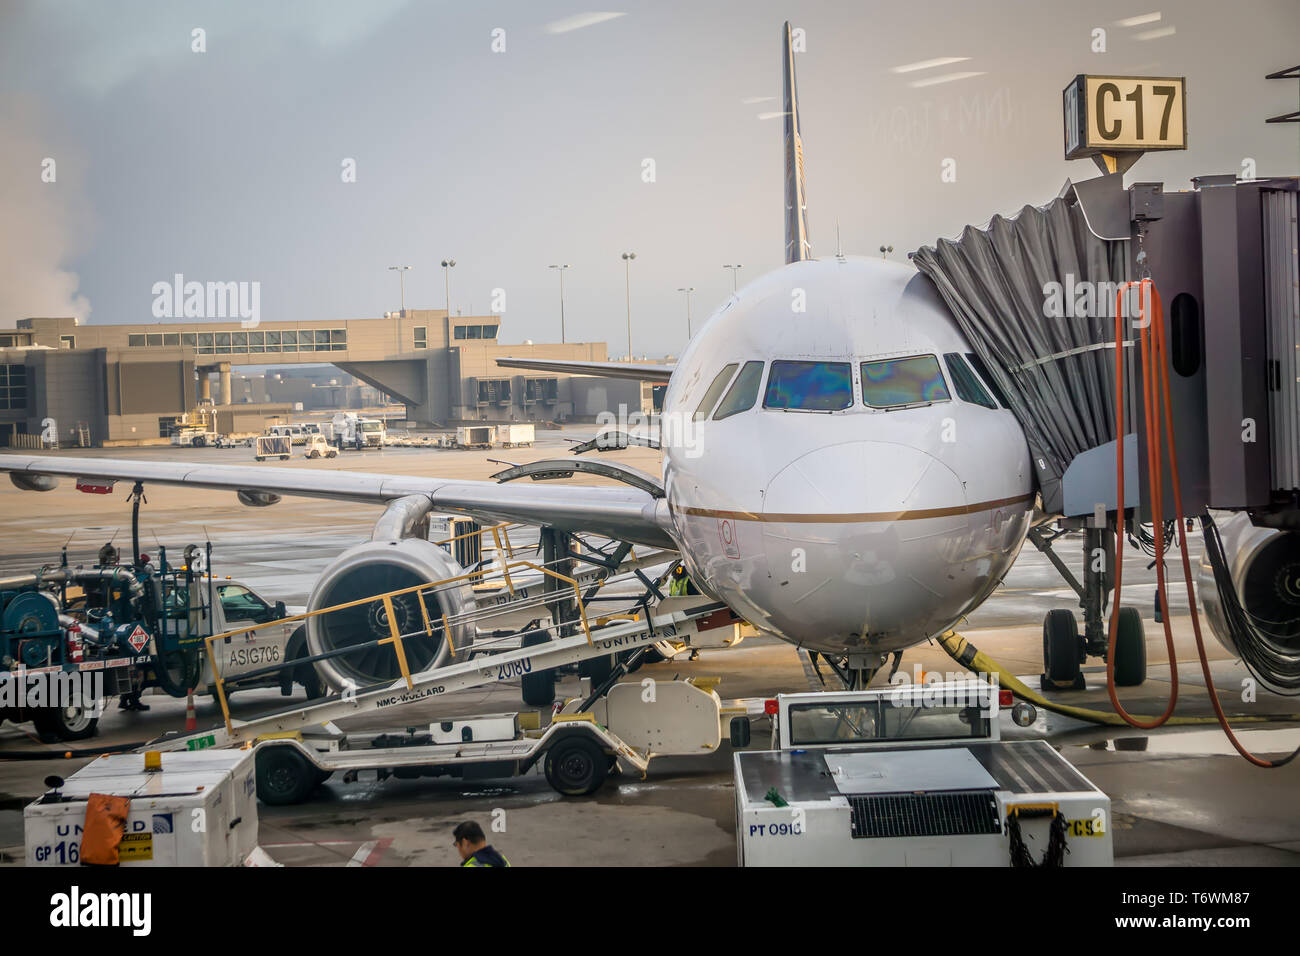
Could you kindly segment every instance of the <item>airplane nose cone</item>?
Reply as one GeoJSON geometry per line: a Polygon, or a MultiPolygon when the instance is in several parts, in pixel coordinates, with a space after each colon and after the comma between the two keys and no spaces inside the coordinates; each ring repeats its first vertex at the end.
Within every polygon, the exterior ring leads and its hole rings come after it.
{"type": "Polygon", "coordinates": [[[802,456],[780,470],[769,483],[764,496],[764,510],[768,516],[783,515],[823,514],[833,521],[889,521],[913,512],[959,507],[965,504],[963,485],[954,472],[932,455],[913,446],[877,441],[852,441],[819,448],[802,456]]]}
{"type": "Polygon", "coordinates": [[[856,441],[822,447],[803,455],[780,470],[769,483],[764,498],[763,537],[776,605],[783,608],[782,631],[800,634],[808,646],[827,651],[888,650],[904,641],[919,640],[915,632],[954,612],[947,564],[968,534],[964,486],[952,470],[922,449],[890,442],[856,441]]]}

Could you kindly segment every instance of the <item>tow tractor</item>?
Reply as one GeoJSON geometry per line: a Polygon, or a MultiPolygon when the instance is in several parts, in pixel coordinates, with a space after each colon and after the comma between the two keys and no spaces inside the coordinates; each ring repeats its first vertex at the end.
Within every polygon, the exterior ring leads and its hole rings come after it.
{"type": "Polygon", "coordinates": [[[148,749],[167,751],[247,746],[256,747],[258,795],[266,804],[296,804],[333,773],[341,772],[348,783],[364,770],[384,776],[503,777],[526,773],[540,765],[549,783],[563,795],[593,793],[616,766],[643,774],[654,755],[709,753],[726,737],[739,747],[749,743],[747,705],[721,700],[711,679],[618,682],[660,641],[688,641],[702,630],[736,625],[729,609],[707,597],[669,598],[640,570],[650,562],[665,563],[662,553],[636,555],[628,545],[594,581],[587,573],[562,574],[549,563],[503,558],[481,569],[308,612],[285,620],[328,629],[331,620],[380,622],[382,636],[359,632],[346,644],[302,659],[328,674],[346,672],[350,661],[365,660],[373,673],[375,655],[391,655],[397,680],[340,687],[326,697],[245,720],[232,719],[226,700],[229,687],[264,676],[265,668],[236,675],[223,674],[215,649],[251,630],[243,627],[206,640],[224,726],[152,740],[148,749]],[[602,679],[590,678],[583,695],[537,711],[451,717],[375,733],[344,733],[334,722],[497,683],[518,681],[544,690],[548,706],[554,698],[554,669],[594,661],[611,662],[602,679]],[[418,672],[409,663],[433,660],[432,649],[468,632],[475,634],[469,646],[450,647],[450,661],[418,672]],[[515,618],[525,609],[548,621],[494,638],[493,621],[515,618]],[[490,597],[466,603],[462,612],[431,614],[429,610],[453,606],[438,599],[477,588],[490,597]],[[638,594],[601,594],[612,582],[636,579],[645,585],[638,594]],[[617,609],[588,613],[595,601],[608,600],[617,609]]]}
{"type": "Polygon", "coordinates": [[[1011,704],[1011,693],[979,679],[953,682],[903,685],[871,690],[780,695],[764,704],[772,720],[772,749],[739,752],[734,755],[738,863],[743,866],[1112,866],[1111,800],[1043,739],[1002,741],[998,709],[1011,704]]]}

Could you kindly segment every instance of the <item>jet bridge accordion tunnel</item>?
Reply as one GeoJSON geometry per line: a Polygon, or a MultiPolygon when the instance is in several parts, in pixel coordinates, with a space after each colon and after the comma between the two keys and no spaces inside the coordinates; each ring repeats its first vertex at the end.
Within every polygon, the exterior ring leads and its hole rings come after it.
{"type": "MultiPolygon", "coordinates": [[[[1231,175],[1196,177],[1186,191],[1166,192],[1160,183],[1123,184],[1122,174],[1066,185],[1056,199],[1040,207],[1026,206],[1011,218],[996,216],[984,227],[968,226],[956,240],[942,239],[911,254],[915,266],[932,280],[1026,434],[1046,515],[1059,517],[1065,527],[1088,528],[1101,510],[1116,523],[1115,295],[1124,283],[1150,277],[1163,303],[1163,327],[1181,497],[1186,516],[1201,516],[1206,544],[1199,575],[1200,599],[1217,638],[1241,659],[1261,683],[1277,693],[1300,695],[1300,275],[1296,177],[1240,180],[1231,175]]],[[[1124,309],[1125,507],[1130,538],[1148,542],[1151,509],[1137,316],[1124,309]]],[[[1173,501],[1170,468],[1165,465],[1163,498],[1173,501]]]]}

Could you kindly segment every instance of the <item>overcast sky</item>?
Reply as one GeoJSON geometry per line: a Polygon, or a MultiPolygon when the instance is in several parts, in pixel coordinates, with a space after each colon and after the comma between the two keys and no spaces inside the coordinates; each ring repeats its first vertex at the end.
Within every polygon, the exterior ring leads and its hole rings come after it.
{"type": "Polygon", "coordinates": [[[1147,155],[1128,177],[1182,189],[1191,175],[1240,172],[1249,157],[1262,175],[1300,173],[1300,129],[1263,120],[1297,108],[1298,83],[1263,78],[1300,60],[1300,4],[1293,0],[1065,3],[962,0],[890,2],[619,2],[603,18],[581,3],[376,0],[333,2],[19,2],[0,0],[0,327],[28,315],[78,314],[93,322],[151,322],[152,285],[179,272],[196,281],[258,281],[266,321],[370,317],[398,307],[398,282],[387,266],[408,263],[407,306],[443,307],[442,257],[453,256],[452,311],[486,313],[495,288],[506,290],[503,342],[559,340],[558,277],[547,265],[565,262],[568,339],[610,342],[611,355],[626,351],[623,251],[636,251],[631,284],[634,349],[655,354],[677,352],[686,338],[684,286],[694,286],[695,325],[731,291],[724,263],[742,263],[741,284],[782,263],[782,132],[779,114],[781,25],[787,17],[805,31],[807,50],[797,56],[813,253],[832,254],[838,220],[845,252],[863,254],[892,243],[895,258],[962,227],[1055,196],[1065,179],[1095,176],[1092,162],[1062,160],[1060,91],[1077,72],[1187,76],[1189,151],[1147,155]],[[904,73],[892,68],[940,58],[963,59],[904,73]],[[955,159],[956,183],[941,182],[943,160],[955,159]],[[1092,53],[1095,28],[1106,30],[1106,53],[1092,53]],[[56,182],[40,179],[45,158],[55,159],[56,182]],[[206,52],[192,52],[194,28],[205,30],[206,52]],[[341,181],[344,161],[356,163],[356,182],[341,181]],[[653,160],[655,182],[642,181],[646,159],[653,160]],[[492,50],[497,29],[504,31],[504,53],[492,50]]]}

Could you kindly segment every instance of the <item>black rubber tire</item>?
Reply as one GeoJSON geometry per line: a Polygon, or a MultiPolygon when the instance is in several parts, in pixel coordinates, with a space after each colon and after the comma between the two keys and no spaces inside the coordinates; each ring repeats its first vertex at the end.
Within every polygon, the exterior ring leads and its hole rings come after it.
{"type": "Polygon", "coordinates": [[[555,741],[547,750],[544,767],[546,777],[553,789],[566,796],[585,796],[594,792],[604,783],[609,771],[609,757],[596,742],[584,734],[571,733],[555,741]]]}
{"type": "Polygon", "coordinates": [[[264,803],[275,806],[296,804],[302,802],[320,782],[319,771],[293,747],[284,745],[263,746],[256,752],[256,784],[258,798],[264,803]]]}
{"type": "MultiPolygon", "coordinates": [[[[316,700],[326,695],[327,691],[324,683],[314,665],[310,663],[302,663],[291,666],[291,682],[301,685],[304,689],[307,700],[316,700]]],[[[296,629],[287,646],[291,648],[289,658],[291,662],[307,655],[305,624],[296,629]]]]}
{"type": "Polygon", "coordinates": [[[1119,612],[1115,648],[1114,673],[1116,686],[1138,686],[1145,682],[1147,670],[1147,661],[1144,628],[1140,613],[1135,607],[1121,607],[1119,612]]]}
{"type": "Polygon", "coordinates": [[[1053,609],[1045,616],[1043,630],[1043,647],[1044,673],[1049,682],[1058,687],[1074,686],[1080,676],[1079,639],[1076,620],[1073,612],[1067,609],[1053,609]]]}
{"type": "Polygon", "coordinates": [[[86,716],[87,707],[75,708],[43,708],[34,712],[32,719],[36,730],[41,736],[52,735],[61,741],[75,741],[87,739],[95,735],[99,718],[86,716]],[[68,710],[74,710],[75,714],[69,714],[68,710]]]}
{"type": "MultiPolygon", "coordinates": [[[[553,668],[524,674],[521,679],[522,702],[531,706],[548,706],[555,702],[555,673],[553,668]]],[[[548,639],[547,634],[526,634],[522,640],[522,645],[527,647],[546,643],[548,639]]]]}
{"type": "Polygon", "coordinates": [[[578,671],[580,677],[590,678],[594,688],[608,678],[616,665],[619,657],[615,652],[579,662],[578,671]]]}
{"type": "Polygon", "coordinates": [[[206,439],[200,436],[201,437],[195,437],[192,441],[192,447],[206,447],[206,439]]]}

